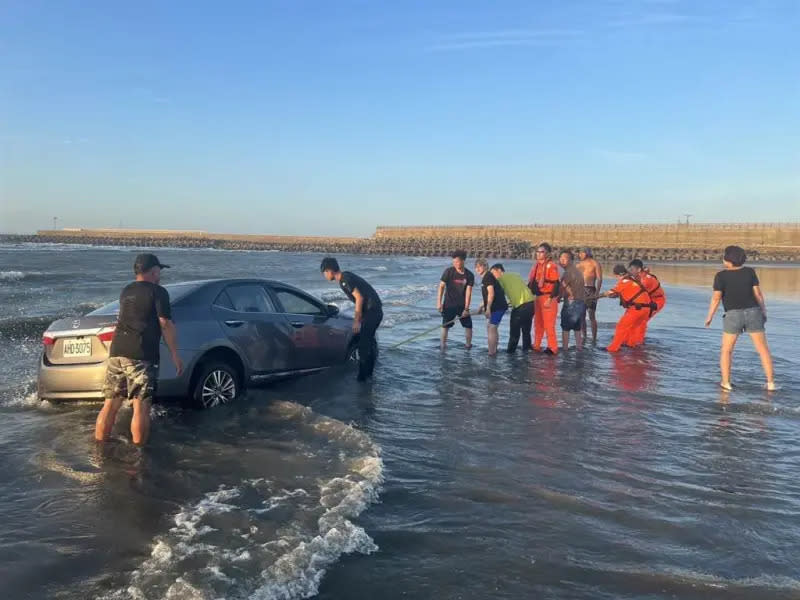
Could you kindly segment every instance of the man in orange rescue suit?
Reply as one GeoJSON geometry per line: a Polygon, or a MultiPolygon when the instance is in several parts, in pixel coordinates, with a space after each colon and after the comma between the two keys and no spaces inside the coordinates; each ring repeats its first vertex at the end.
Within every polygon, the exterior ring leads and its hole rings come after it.
{"type": "MultiPolygon", "coordinates": [[[[641,283],[647,291],[650,296],[651,300],[656,306],[649,319],[651,319],[662,310],[666,303],[666,296],[658,278],[645,268],[642,261],[638,259],[634,259],[629,264],[628,269],[629,273],[641,283]]],[[[648,319],[640,328],[635,337],[635,341],[638,345],[644,343],[649,321],[648,319]]]]}
{"type": "Polygon", "coordinates": [[[651,301],[650,296],[645,287],[630,275],[622,264],[618,264],[614,267],[613,272],[617,279],[617,283],[615,287],[598,297],[618,297],[622,306],[626,309],[624,314],[617,323],[613,340],[606,349],[610,352],[617,352],[624,344],[633,347],[637,345],[636,335],[638,330],[649,318],[652,310],[655,306],[651,301]]]}
{"type": "Polygon", "coordinates": [[[552,248],[549,244],[542,242],[536,250],[536,261],[530,273],[528,284],[535,297],[534,326],[534,350],[540,352],[543,338],[546,332],[548,348],[544,352],[553,355],[558,354],[558,343],[556,335],[556,323],[558,312],[558,303],[560,292],[560,275],[558,267],[551,257],[552,248]]]}

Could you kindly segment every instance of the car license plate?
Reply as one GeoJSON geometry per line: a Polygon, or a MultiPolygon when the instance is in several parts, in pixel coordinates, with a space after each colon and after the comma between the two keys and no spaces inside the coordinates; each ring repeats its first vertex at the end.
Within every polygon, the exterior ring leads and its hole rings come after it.
{"type": "Polygon", "coordinates": [[[63,356],[67,358],[91,357],[92,344],[91,338],[69,338],[63,340],[63,356]]]}

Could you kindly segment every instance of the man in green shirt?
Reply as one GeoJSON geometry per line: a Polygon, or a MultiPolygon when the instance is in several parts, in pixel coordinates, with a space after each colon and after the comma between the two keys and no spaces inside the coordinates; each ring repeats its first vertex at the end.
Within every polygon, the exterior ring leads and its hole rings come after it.
{"type": "Polygon", "coordinates": [[[507,353],[515,353],[521,334],[522,338],[522,347],[524,352],[530,351],[532,346],[531,337],[535,298],[527,285],[517,273],[506,273],[502,264],[498,263],[491,267],[491,271],[503,290],[512,308],[510,319],[510,332],[507,353]]]}

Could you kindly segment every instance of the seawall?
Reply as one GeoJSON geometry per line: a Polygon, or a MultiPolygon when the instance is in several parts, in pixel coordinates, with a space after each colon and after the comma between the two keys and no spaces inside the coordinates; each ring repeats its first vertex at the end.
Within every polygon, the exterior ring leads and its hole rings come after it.
{"type": "Polygon", "coordinates": [[[455,237],[488,238],[502,237],[522,240],[535,244],[544,241],[560,246],[637,247],[664,248],[722,248],[732,243],[749,248],[793,249],[800,252],[800,223],[745,223],[689,224],[674,224],[647,225],[635,224],[525,225],[481,226],[379,226],[374,234],[375,239],[412,238],[423,239],[455,237]]]}
{"type": "Polygon", "coordinates": [[[196,231],[106,229],[75,229],[43,230],[33,235],[0,235],[0,243],[55,243],[147,247],[215,248],[219,249],[386,255],[445,256],[457,248],[465,249],[471,257],[530,258],[534,247],[541,241],[547,241],[557,249],[574,249],[589,245],[598,260],[609,262],[625,260],[635,257],[650,261],[719,261],[723,247],[732,243],[744,246],[753,262],[800,262],[800,223],[784,224],[570,225],[404,227],[382,226],[369,238],[220,234],[196,231]]]}

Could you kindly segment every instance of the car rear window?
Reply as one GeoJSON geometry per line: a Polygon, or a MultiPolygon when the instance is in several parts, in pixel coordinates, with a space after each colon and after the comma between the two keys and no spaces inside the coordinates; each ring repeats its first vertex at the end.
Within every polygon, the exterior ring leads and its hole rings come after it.
{"type": "MultiPolygon", "coordinates": [[[[176,283],[163,286],[169,291],[171,305],[175,304],[200,287],[201,284],[195,283],[176,283]]],[[[119,301],[117,300],[93,311],[87,314],[90,316],[96,316],[115,315],[119,313],[119,301]]]]}

